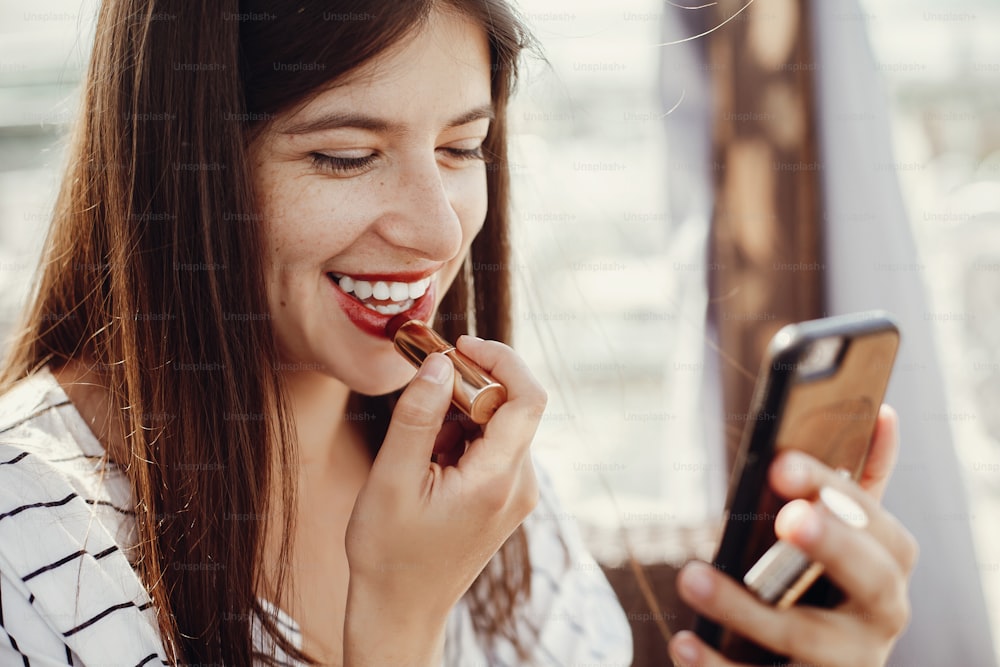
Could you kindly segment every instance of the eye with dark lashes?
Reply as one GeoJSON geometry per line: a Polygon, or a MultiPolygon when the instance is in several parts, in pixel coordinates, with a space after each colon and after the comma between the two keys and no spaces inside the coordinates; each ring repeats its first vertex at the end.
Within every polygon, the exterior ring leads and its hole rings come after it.
{"type": "Polygon", "coordinates": [[[332,156],[321,153],[311,153],[310,156],[315,166],[320,169],[337,173],[345,173],[362,171],[373,164],[378,157],[376,153],[367,156],[355,158],[349,158],[332,156]]]}
{"type": "MultiPolygon", "coordinates": [[[[328,155],[314,151],[310,156],[314,165],[318,169],[340,174],[363,172],[378,159],[378,154],[373,154],[362,157],[354,157],[348,158],[328,155]]],[[[485,160],[484,149],[481,145],[471,149],[447,147],[441,149],[451,157],[461,160],[485,160]]]]}
{"type": "Polygon", "coordinates": [[[460,159],[477,160],[481,160],[485,158],[483,148],[481,145],[473,149],[451,148],[445,148],[441,149],[448,153],[451,156],[460,159]]]}

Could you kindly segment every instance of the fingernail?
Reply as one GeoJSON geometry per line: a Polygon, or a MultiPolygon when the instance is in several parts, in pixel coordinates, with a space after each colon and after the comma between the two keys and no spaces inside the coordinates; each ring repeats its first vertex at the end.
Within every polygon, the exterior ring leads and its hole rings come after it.
{"type": "Polygon", "coordinates": [[[863,528],[868,525],[869,519],[863,508],[853,499],[844,493],[832,487],[823,487],[819,493],[822,504],[845,523],[856,528],[863,528]]]}
{"type": "Polygon", "coordinates": [[[682,666],[692,665],[699,659],[699,652],[697,646],[692,637],[686,635],[688,633],[678,634],[670,648],[675,662],[682,666]]]}
{"type": "Polygon", "coordinates": [[[440,354],[432,354],[426,358],[422,365],[418,374],[421,377],[436,384],[445,384],[451,377],[452,373],[452,369],[450,361],[440,354]]]}
{"type": "Polygon", "coordinates": [[[709,566],[699,562],[694,562],[685,567],[682,578],[682,584],[687,591],[694,597],[700,599],[706,599],[711,595],[714,588],[714,583],[709,566]]]}

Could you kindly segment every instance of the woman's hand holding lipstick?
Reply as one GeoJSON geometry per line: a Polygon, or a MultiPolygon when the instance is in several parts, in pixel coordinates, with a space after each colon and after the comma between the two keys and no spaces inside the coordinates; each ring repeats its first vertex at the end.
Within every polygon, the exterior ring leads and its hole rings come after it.
{"type": "Polygon", "coordinates": [[[431,664],[440,655],[447,616],[493,555],[536,505],[539,492],[529,449],[546,403],[546,393],[514,351],[500,343],[462,336],[457,349],[506,387],[507,399],[488,422],[477,431],[453,465],[442,465],[431,460],[448,414],[454,388],[454,372],[451,361],[440,353],[430,354],[398,401],[384,442],[356,502],[345,538],[350,574],[345,640],[345,664],[431,664]]]}

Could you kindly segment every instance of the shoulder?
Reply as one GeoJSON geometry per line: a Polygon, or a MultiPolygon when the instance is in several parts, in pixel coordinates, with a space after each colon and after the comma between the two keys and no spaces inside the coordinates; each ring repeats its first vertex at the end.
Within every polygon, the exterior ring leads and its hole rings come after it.
{"type": "Polygon", "coordinates": [[[35,557],[56,552],[55,544],[86,545],[88,550],[102,551],[127,540],[132,514],[131,494],[124,474],[112,466],[107,466],[100,443],[92,436],[55,379],[46,369],[23,380],[0,397],[0,558],[7,574],[15,572],[25,575],[19,566],[35,557]],[[99,544],[106,534],[108,544],[99,544]]]}
{"type": "Polygon", "coordinates": [[[45,368],[19,382],[10,390],[0,396],[0,487],[20,498],[47,498],[47,502],[67,499],[71,493],[95,511],[95,518],[113,530],[117,537],[126,540],[131,508],[131,492],[126,478],[118,468],[108,463],[103,446],[93,435],[52,374],[45,368]]]}
{"type": "Polygon", "coordinates": [[[46,367],[34,374],[21,380],[0,396],[0,444],[12,450],[17,449],[26,456],[32,456],[55,463],[62,463],[64,458],[73,460],[89,458],[96,460],[103,457],[104,449],[89,431],[59,383],[46,367]]]}
{"type": "Polygon", "coordinates": [[[50,373],[40,373],[17,384],[0,398],[0,570],[4,609],[22,608],[15,618],[7,618],[4,629],[14,640],[21,634],[21,651],[32,645],[61,646],[77,655],[79,662],[112,664],[135,657],[134,665],[149,655],[162,653],[155,620],[146,592],[125,555],[123,536],[127,533],[129,506],[123,475],[102,468],[100,446],[94,438],[89,442],[73,419],[73,409],[50,373]]]}
{"type": "Polygon", "coordinates": [[[9,431],[31,418],[56,406],[70,402],[61,387],[46,367],[37,372],[18,381],[12,388],[0,395],[0,433],[9,431]]]}

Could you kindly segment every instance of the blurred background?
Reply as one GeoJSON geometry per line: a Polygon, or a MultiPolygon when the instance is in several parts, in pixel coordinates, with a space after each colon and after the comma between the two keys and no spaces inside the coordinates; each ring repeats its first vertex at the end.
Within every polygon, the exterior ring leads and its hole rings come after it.
{"type": "MultiPolygon", "coordinates": [[[[655,0],[520,0],[520,6],[545,56],[529,58],[512,116],[516,220],[515,254],[517,345],[550,389],[550,403],[535,448],[596,556],[607,566],[621,565],[630,549],[642,563],[679,563],[692,556],[711,557],[727,482],[718,361],[711,352],[712,326],[705,321],[712,265],[706,254],[711,217],[712,112],[702,79],[712,77],[712,61],[698,62],[700,46],[683,40],[717,24],[697,9],[655,0]]],[[[936,352],[897,370],[894,383],[937,385],[947,403],[923,418],[950,432],[959,476],[967,510],[922,518],[972,526],[975,570],[995,628],[1000,625],[1000,368],[1000,45],[998,0],[862,0],[861,4],[830,1],[839,8],[817,47],[835,55],[838,30],[868,35],[872,50],[866,73],[888,105],[884,133],[879,128],[880,102],[844,113],[834,127],[863,123],[891,143],[893,153],[868,166],[900,186],[907,234],[915,243],[909,261],[892,265],[927,296],[919,321],[936,352]]],[[[28,291],[58,182],[63,137],[75,110],[76,89],[91,41],[95,0],[4,1],[0,6],[0,334],[6,336],[28,291]]],[[[843,67],[849,79],[868,45],[844,41],[843,57],[828,57],[823,68],[843,67]]],[[[881,218],[860,216],[853,238],[862,246],[881,218]]],[[[903,444],[924,427],[920,420],[902,423],[903,444]]],[[[757,0],[762,7],[788,5],[777,0],[757,0]]],[[[737,21],[767,9],[749,8],[737,21]]]]}
{"type": "MultiPolygon", "coordinates": [[[[516,115],[518,162],[521,348],[550,370],[551,408],[537,447],[598,558],[620,563],[628,543],[641,562],[681,561],[692,554],[711,557],[728,474],[723,455],[718,363],[706,352],[705,287],[713,267],[705,248],[711,212],[711,172],[719,169],[711,144],[711,105],[697,79],[711,78],[713,63],[684,40],[718,24],[689,16],[718,3],[629,0],[613,4],[589,0],[521,2],[549,61],[531,66],[516,115]]],[[[923,328],[938,359],[919,352],[897,367],[889,396],[903,385],[943,385],[943,403],[902,424],[903,449],[928,425],[952,433],[939,447],[955,449],[960,487],[943,485],[937,493],[967,494],[968,506],[956,511],[921,509],[919,518],[929,525],[970,523],[976,551],[959,568],[983,588],[995,637],[1000,632],[1000,400],[1000,39],[1000,3],[993,0],[920,1],[864,0],[858,3],[829,0],[815,41],[825,53],[825,102],[857,81],[870,80],[871,104],[840,105],[825,118],[827,144],[865,124],[869,133],[884,135],[892,153],[859,155],[857,166],[883,180],[899,180],[907,239],[884,270],[927,296],[903,330],[904,347],[923,328]]],[[[853,227],[858,250],[883,236],[867,232],[883,224],[877,204],[859,204],[853,227]]],[[[924,576],[945,583],[954,573],[932,553],[948,546],[923,544],[924,576]]],[[[918,491],[917,472],[931,465],[921,452],[896,474],[912,487],[897,503],[907,506],[918,491]]],[[[762,22],[780,2],[760,3],[732,21],[734,25],[756,9],[762,22]]],[[[914,649],[907,664],[947,664],[914,649]]],[[[877,304],[892,312],[899,305],[891,300],[877,304]]],[[[927,631],[949,634],[947,625],[927,631]]]]}

